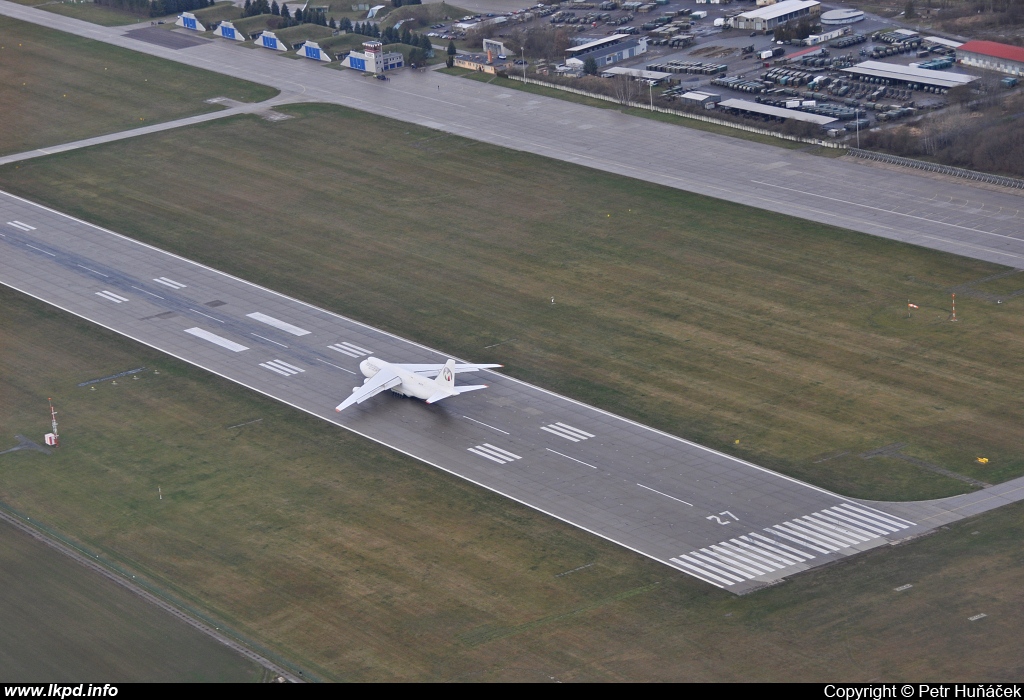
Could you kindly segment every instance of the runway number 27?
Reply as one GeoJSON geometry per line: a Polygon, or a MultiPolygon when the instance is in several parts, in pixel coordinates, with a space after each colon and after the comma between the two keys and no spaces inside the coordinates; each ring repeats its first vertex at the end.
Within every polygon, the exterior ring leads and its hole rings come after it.
{"type": "Polygon", "coordinates": [[[724,511],[716,515],[710,515],[705,519],[711,520],[721,525],[725,525],[729,524],[735,520],[739,518],[732,513],[728,511],[724,511]],[[721,516],[728,516],[732,520],[723,520],[721,516]]]}

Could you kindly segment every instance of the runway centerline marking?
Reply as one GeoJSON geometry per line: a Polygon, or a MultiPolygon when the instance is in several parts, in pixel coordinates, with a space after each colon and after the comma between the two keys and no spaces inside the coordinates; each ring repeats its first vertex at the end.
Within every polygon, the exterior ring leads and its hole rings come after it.
{"type": "Polygon", "coordinates": [[[255,333],[251,333],[251,335],[284,348],[288,349],[289,346],[283,344],[265,337],[259,335],[255,333]]]}
{"type": "Polygon", "coordinates": [[[153,293],[148,291],[144,289],[132,285],[132,288],[162,300],[165,298],[153,293]]]}
{"type": "Polygon", "coordinates": [[[693,508],[693,504],[688,502],[657,490],[639,483],[635,484],[640,487],[684,504],[693,508]]]}
{"type": "Polygon", "coordinates": [[[547,451],[548,451],[563,457],[579,463],[596,470],[599,468],[595,466],[582,461],[564,454],[556,451],[546,447],[547,451]]]}
{"type": "Polygon", "coordinates": [[[92,269],[80,264],[77,264],[77,267],[84,269],[88,271],[106,278],[110,276],[92,269]]]}
{"type": "Polygon", "coordinates": [[[56,255],[55,254],[45,250],[37,247],[30,244],[26,244],[26,246],[33,249],[43,253],[52,257],[56,257],[56,255]]]}
{"type": "Polygon", "coordinates": [[[319,358],[314,358],[320,362],[336,368],[349,373],[355,375],[356,373],[352,371],[321,359],[319,358]]]}
{"type": "Polygon", "coordinates": [[[176,290],[179,289],[186,288],[188,286],[165,277],[161,277],[159,278],[154,278],[153,281],[176,290]]]}
{"type": "Polygon", "coordinates": [[[189,310],[194,312],[205,317],[223,324],[225,322],[222,320],[191,308],[189,310]]]}
{"type": "Polygon", "coordinates": [[[462,417],[496,431],[504,434],[509,435],[510,433],[506,431],[500,429],[464,415],[462,417]]]}

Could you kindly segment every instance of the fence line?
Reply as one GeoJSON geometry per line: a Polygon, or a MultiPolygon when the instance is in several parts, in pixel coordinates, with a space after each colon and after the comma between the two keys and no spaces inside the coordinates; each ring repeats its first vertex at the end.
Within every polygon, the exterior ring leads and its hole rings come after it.
{"type": "Polygon", "coordinates": [[[950,175],[975,181],[995,184],[1017,189],[1024,189],[1024,180],[1009,177],[994,175],[957,167],[938,164],[887,154],[853,148],[849,148],[848,153],[853,156],[866,159],[950,175]]]}
{"type": "Polygon", "coordinates": [[[529,84],[533,84],[573,93],[630,107],[674,115],[680,117],[724,126],[748,132],[796,142],[805,143],[830,148],[846,148],[842,145],[821,139],[815,139],[779,133],[775,131],[733,122],[718,118],[699,114],[695,114],[659,106],[653,106],[647,102],[623,101],[613,97],[576,88],[551,83],[544,81],[508,74],[510,79],[529,84]]]}

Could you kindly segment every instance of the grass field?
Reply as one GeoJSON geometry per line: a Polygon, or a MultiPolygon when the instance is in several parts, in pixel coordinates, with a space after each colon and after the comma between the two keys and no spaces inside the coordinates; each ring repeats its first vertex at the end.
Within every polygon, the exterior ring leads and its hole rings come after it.
{"type": "Polygon", "coordinates": [[[136,14],[115,8],[95,4],[91,2],[77,2],[70,0],[69,1],[47,2],[36,5],[39,9],[75,19],[81,20],[104,26],[120,26],[152,21],[148,14],[136,14]]]}
{"type": "Polygon", "coordinates": [[[0,154],[15,153],[217,110],[223,107],[203,103],[206,98],[224,96],[243,101],[262,101],[278,94],[274,89],[189,67],[0,16],[0,101],[3,126],[0,130],[0,154]]]}
{"type": "MultiPolygon", "coordinates": [[[[0,674],[6,682],[251,682],[264,678],[264,670],[227,647],[183,623],[125,589],[84,569],[81,565],[8,524],[0,522],[0,577],[4,614],[4,639],[0,656],[0,674]]],[[[34,460],[0,456],[0,473],[33,465],[34,460]]]]}
{"type": "MultiPolygon", "coordinates": [[[[0,499],[74,537],[88,547],[304,667],[306,674],[329,680],[698,681],[925,679],[1016,680],[1024,670],[1016,641],[1024,616],[1019,580],[1024,506],[1005,508],[899,547],[878,550],[739,599],[594,537],[20,295],[0,288],[0,423],[6,436],[18,432],[36,437],[48,428],[47,396],[55,397],[62,422],[62,448],[52,456],[23,452],[0,456],[0,499]],[[79,388],[76,383],[143,366],[139,379],[79,388]]],[[[139,613],[120,611],[131,634],[146,635],[150,623],[139,613]]],[[[61,577],[50,575],[42,594],[75,600],[61,577]]],[[[4,596],[28,594],[9,584],[4,596]]]]}
{"type": "Polygon", "coordinates": [[[288,107],[297,118],[276,125],[246,117],[138,139],[0,169],[0,187],[474,361],[501,361],[513,375],[851,496],[882,499],[940,498],[971,487],[901,460],[857,457],[864,451],[903,441],[906,454],[993,484],[1024,472],[1020,395],[1024,389],[1021,297],[1000,304],[964,297],[958,305],[960,323],[948,323],[949,288],[1001,272],[1003,268],[734,205],[501,149],[335,107],[288,107]],[[908,320],[907,298],[922,306],[908,320]],[[352,175],[375,172],[373,183],[352,175]]]}

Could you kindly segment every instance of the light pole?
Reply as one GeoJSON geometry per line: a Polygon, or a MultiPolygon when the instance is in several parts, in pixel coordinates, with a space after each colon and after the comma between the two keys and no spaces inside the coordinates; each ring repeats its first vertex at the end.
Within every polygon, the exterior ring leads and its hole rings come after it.
{"type": "Polygon", "coordinates": [[[653,81],[648,81],[649,82],[650,96],[650,108],[653,113],[653,81]]]}
{"type": "Polygon", "coordinates": [[[856,130],[856,134],[857,146],[858,150],[860,149],[859,134],[859,108],[855,108],[855,113],[856,121],[855,119],[856,130]]]}
{"type": "Polygon", "coordinates": [[[524,84],[526,84],[527,76],[527,64],[525,58],[525,44],[521,48],[523,64],[524,84]]]}

